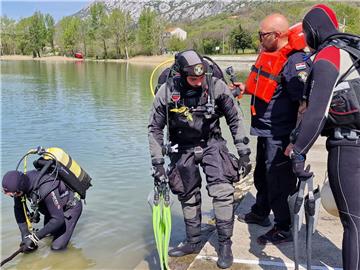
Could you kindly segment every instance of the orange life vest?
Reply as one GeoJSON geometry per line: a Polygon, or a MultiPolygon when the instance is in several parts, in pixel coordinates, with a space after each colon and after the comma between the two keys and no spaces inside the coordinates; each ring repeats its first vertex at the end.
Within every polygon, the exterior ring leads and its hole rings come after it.
{"type": "MultiPolygon", "coordinates": [[[[269,103],[277,87],[281,80],[281,76],[279,76],[288,58],[289,54],[293,51],[305,49],[306,45],[301,23],[297,23],[288,30],[288,44],[278,51],[272,52],[261,52],[258,57],[254,65],[252,66],[251,71],[246,81],[246,92],[255,96],[269,103]]],[[[251,110],[253,115],[257,114],[252,103],[251,110]]]]}

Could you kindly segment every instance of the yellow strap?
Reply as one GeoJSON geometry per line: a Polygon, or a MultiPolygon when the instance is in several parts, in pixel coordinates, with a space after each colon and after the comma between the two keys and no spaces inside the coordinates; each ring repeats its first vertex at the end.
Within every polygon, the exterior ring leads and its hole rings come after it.
{"type": "Polygon", "coordinates": [[[21,199],[21,201],[23,205],[24,214],[26,219],[27,227],[28,225],[29,232],[32,232],[33,230],[32,223],[31,223],[29,218],[27,214],[26,207],[25,202],[26,204],[26,201],[25,196],[22,196],[21,199]]]}
{"type": "Polygon", "coordinates": [[[27,170],[27,155],[24,160],[24,174],[26,174],[27,170]]]}
{"type": "Polygon", "coordinates": [[[183,106],[179,108],[170,109],[172,110],[169,111],[177,113],[182,114],[186,117],[188,121],[193,121],[192,114],[190,112],[188,107],[184,106],[183,106]]]}

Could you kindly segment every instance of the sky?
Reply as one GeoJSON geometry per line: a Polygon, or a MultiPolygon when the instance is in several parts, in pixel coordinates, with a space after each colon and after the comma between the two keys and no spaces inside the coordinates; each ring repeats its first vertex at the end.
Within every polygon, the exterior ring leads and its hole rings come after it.
{"type": "Polygon", "coordinates": [[[88,0],[42,0],[38,1],[24,0],[20,1],[8,0],[1,0],[1,15],[4,16],[5,15],[13,19],[18,20],[22,18],[28,17],[32,15],[35,11],[39,11],[44,14],[48,13],[53,16],[57,23],[62,17],[71,15],[75,13],[86,6],[92,1],[88,0]]]}

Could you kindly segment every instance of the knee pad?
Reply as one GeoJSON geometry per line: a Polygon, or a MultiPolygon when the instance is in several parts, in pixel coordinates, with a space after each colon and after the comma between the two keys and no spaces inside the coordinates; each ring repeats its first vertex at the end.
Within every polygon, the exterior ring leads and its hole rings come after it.
{"type": "Polygon", "coordinates": [[[56,244],[52,244],[51,246],[51,250],[56,251],[61,251],[66,249],[67,247],[67,245],[63,246],[65,245],[56,244]]]}
{"type": "Polygon", "coordinates": [[[193,219],[200,215],[201,201],[201,196],[200,192],[198,192],[185,201],[182,201],[181,203],[183,211],[184,217],[186,219],[193,219]]]}
{"type": "Polygon", "coordinates": [[[218,183],[216,184],[208,185],[207,188],[209,196],[216,200],[222,201],[227,200],[233,201],[234,189],[233,185],[229,183],[218,183]]]}
{"type": "Polygon", "coordinates": [[[226,183],[221,183],[213,185],[207,187],[208,189],[209,196],[213,197],[213,205],[216,219],[225,220],[232,220],[233,218],[233,212],[234,192],[234,188],[232,184],[226,183]]]}

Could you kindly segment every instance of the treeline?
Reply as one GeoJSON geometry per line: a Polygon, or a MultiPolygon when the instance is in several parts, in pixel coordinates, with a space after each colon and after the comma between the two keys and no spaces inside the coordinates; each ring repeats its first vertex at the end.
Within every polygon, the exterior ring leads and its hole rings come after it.
{"type": "MultiPolygon", "coordinates": [[[[193,48],[204,54],[232,54],[256,51],[259,44],[257,34],[259,21],[266,15],[264,11],[271,12],[281,12],[287,15],[292,23],[300,21],[302,17],[312,4],[306,3],[290,4],[286,3],[272,4],[262,8],[256,7],[246,13],[234,14],[222,14],[176,25],[187,31],[187,40],[164,34],[170,23],[164,20],[153,11],[147,8],[143,9],[137,22],[132,19],[129,12],[119,9],[115,9],[108,13],[103,3],[98,2],[90,7],[89,15],[83,19],[74,16],[64,17],[55,25],[54,19],[51,15],[35,12],[32,16],[16,21],[7,17],[1,17],[1,54],[20,54],[27,55],[31,54],[35,57],[40,57],[44,55],[66,55],[71,56],[80,51],[87,57],[104,59],[111,58],[127,58],[137,55],[150,55],[159,54],[170,51],[178,51],[188,48],[193,48]]],[[[331,5],[335,10],[341,23],[346,23],[346,30],[356,34],[360,34],[360,27],[357,20],[360,16],[360,10],[358,4],[336,3],[331,5]]]]}
{"type": "MultiPolygon", "coordinates": [[[[197,48],[200,52],[208,54],[219,52],[224,53],[230,53],[223,51],[222,40],[215,37],[204,38],[199,44],[196,39],[181,40],[177,37],[166,35],[165,30],[170,24],[162,19],[152,10],[144,8],[140,16],[138,22],[134,22],[129,12],[118,9],[114,9],[108,14],[103,3],[97,3],[91,6],[89,15],[84,19],[72,16],[62,18],[55,26],[53,17],[49,14],[43,14],[37,11],[30,17],[24,18],[17,22],[7,17],[1,17],[1,55],[13,54],[32,55],[38,57],[45,55],[66,55],[71,56],[78,52],[82,52],[85,56],[104,59],[113,58],[128,58],[135,55],[151,55],[182,50],[188,48],[197,48]]],[[[255,48],[250,34],[239,25],[230,33],[231,45],[231,52],[255,48]]]]}

